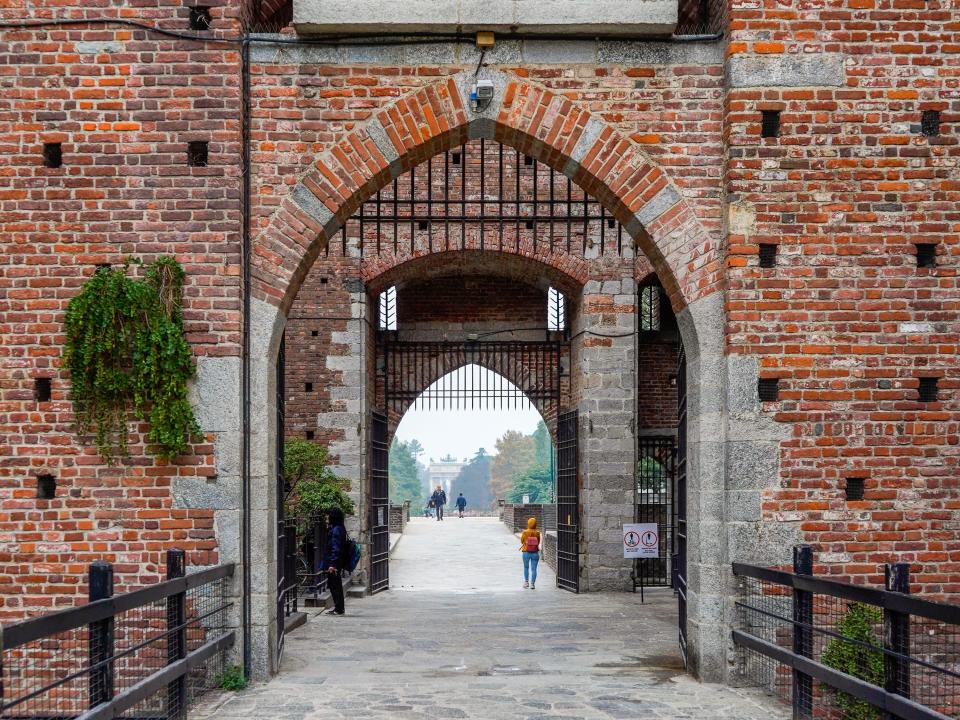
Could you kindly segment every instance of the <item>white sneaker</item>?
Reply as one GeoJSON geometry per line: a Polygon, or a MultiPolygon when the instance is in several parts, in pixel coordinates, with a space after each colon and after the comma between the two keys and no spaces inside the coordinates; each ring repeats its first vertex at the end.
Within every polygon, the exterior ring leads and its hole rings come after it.
{"type": "Polygon", "coordinates": [[[530,587],[529,582],[524,582],[523,587],[525,589],[529,588],[530,587]]]}

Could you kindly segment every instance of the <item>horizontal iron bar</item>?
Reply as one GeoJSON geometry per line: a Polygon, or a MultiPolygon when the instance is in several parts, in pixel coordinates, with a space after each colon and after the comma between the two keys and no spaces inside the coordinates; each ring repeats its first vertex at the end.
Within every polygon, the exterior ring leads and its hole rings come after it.
{"type": "Polygon", "coordinates": [[[2,649],[7,650],[63,632],[67,631],[135,609],[220,579],[233,576],[235,565],[231,563],[193,573],[181,578],[165,581],[149,587],[34,618],[4,627],[2,631],[2,649]]]}
{"type": "Polygon", "coordinates": [[[79,716],[76,720],[112,720],[160,690],[165,689],[169,683],[186,674],[217,653],[233,645],[235,638],[234,631],[231,630],[208,642],[182,659],[166,666],[162,669],[125,690],[108,702],[102,704],[79,716]]]}
{"type": "Polygon", "coordinates": [[[732,630],[732,637],[736,645],[748,648],[812,677],[836,689],[866,701],[878,709],[889,711],[902,720],[953,720],[947,716],[904,697],[888,692],[880,687],[841,672],[816,661],[799,655],[787,649],[738,630],[732,630]]]}
{"type": "Polygon", "coordinates": [[[802,576],[769,568],[733,562],[733,572],[736,576],[752,578],[791,588],[872,605],[892,611],[940,621],[951,624],[960,625],[960,606],[938,602],[900,593],[855,585],[832,580],[827,580],[811,576],[802,576]]]}

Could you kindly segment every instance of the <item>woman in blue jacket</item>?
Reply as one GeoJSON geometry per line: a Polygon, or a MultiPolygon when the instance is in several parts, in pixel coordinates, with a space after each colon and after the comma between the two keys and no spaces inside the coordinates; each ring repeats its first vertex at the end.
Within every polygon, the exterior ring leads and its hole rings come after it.
{"type": "Polygon", "coordinates": [[[326,547],[322,563],[322,567],[327,571],[328,587],[334,600],[334,606],[333,615],[343,615],[345,611],[344,604],[344,595],[342,579],[343,563],[343,552],[346,541],[346,531],[344,525],[344,514],[340,509],[332,508],[327,511],[327,528],[326,547]]]}

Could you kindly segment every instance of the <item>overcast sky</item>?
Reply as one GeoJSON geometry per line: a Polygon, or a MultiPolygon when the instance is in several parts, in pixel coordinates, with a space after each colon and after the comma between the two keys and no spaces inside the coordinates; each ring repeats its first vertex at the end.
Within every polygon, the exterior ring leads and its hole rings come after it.
{"type": "MultiPolygon", "coordinates": [[[[491,455],[496,453],[495,441],[508,430],[517,430],[527,434],[532,434],[541,418],[536,409],[530,407],[523,409],[499,410],[425,410],[411,409],[404,416],[395,435],[404,442],[416,438],[426,450],[419,460],[427,464],[431,458],[438,460],[449,452],[459,460],[472,457],[479,447],[483,447],[491,455]]],[[[498,388],[501,384],[514,387],[491,371],[482,371],[487,375],[482,382],[477,373],[472,374],[479,384],[493,388],[493,378],[498,377],[498,388]]],[[[456,383],[462,390],[469,390],[469,373],[461,372],[456,383]]],[[[448,376],[447,387],[453,384],[448,376]]]]}

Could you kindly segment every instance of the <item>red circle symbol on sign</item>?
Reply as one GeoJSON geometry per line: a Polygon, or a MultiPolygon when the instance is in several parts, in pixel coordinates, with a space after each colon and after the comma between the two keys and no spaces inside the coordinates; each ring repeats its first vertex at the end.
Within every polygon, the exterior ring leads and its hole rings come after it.
{"type": "Polygon", "coordinates": [[[624,536],[624,544],[629,548],[636,548],[640,544],[641,540],[640,535],[633,531],[628,531],[624,536]]]}
{"type": "Polygon", "coordinates": [[[650,531],[646,531],[641,535],[640,541],[644,547],[649,548],[655,547],[658,543],[658,537],[656,532],[650,531]]]}

